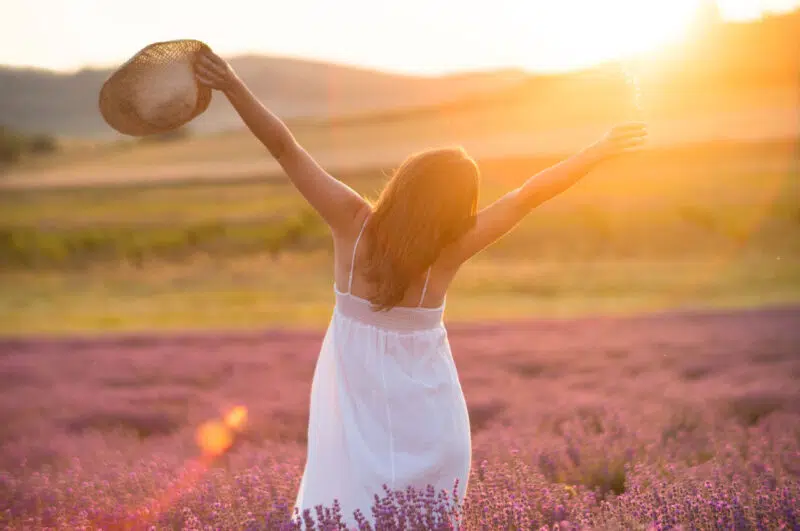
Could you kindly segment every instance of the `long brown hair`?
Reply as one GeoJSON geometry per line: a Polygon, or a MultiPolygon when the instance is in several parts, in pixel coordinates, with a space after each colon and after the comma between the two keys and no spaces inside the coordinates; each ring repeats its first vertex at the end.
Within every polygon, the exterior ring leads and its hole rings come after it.
{"type": "Polygon", "coordinates": [[[365,261],[365,276],[371,287],[371,302],[381,310],[389,309],[401,302],[410,284],[435,262],[443,248],[452,243],[467,231],[474,223],[477,207],[479,180],[479,169],[474,161],[460,146],[426,151],[412,155],[395,171],[374,205],[364,235],[369,255],[365,261]]]}

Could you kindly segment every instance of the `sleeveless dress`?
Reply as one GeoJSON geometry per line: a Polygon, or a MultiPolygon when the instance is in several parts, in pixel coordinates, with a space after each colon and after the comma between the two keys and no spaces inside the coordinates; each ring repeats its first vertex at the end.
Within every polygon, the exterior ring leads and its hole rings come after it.
{"type": "MultiPolygon", "coordinates": [[[[354,267],[351,262],[347,292],[342,292],[334,285],[336,302],[317,362],[311,388],[307,459],[295,505],[302,512],[309,508],[315,519],[315,505],[331,507],[335,498],[339,502],[346,525],[356,526],[352,513],[358,508],[368,521],[373,522],[372,507],[375,495],[384,496],[383,485],[397,491],[408,486],[423,490],[429,485],[452,494],[454,483],[458,479],[458,499],[463,502],[466,492],[471,460],[470,426],[466,404],[443,322],[444,303],[438,308],[422,308],[430,274],[429,268],[418,307],[396,307],[386,311],[373,310],[371,302],[351,294],[354,267]]],[[[358,244],[366,224],[366,219],[353,247],[353,263],[358,244]]]]}

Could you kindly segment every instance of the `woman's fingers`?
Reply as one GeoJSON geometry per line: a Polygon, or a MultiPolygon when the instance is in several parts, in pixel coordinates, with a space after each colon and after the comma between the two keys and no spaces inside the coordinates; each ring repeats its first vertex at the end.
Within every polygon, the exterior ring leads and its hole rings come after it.
{"type": "Polygon", "coordinates": [[[219,65],[206,54],[201,52],[197,57],[194,63],[196,69],[204,68],[204,72],[206,72],[210,75],[214,75],[223,78],[227,70],[219,65]]]}
{"type": "Polygon", "coordinates": [[[645,144],[647,136],[646,124],[639,122],[631,122],[619,125],[611,129],[602,140],[600,145],[603,146],[603,150],[608,157],[614,157],[621,154],[629,152],[636,151],[645,144]]]}
{"type": "Polygon", "coordinates": [[[203,64],[196,64],[194,69],[196,78],[203,84],[212,88],[219,88],[225,85],[225,79],[217,73],[204,66],[203,64]]]}
{"type": "Polygon", "coordinates": [[[201,52],[199,59],[200,63],[204,64],[210,68],[223,72],[227,71],[228,67],[226,62],[220,57],[213,52],[209,51],[201,52]]]}
{"type": "Polygon", "coordinates": [[[203,56],[197,64],[205,68],[209,71],[216,73],[218,75],[222,75],[225,70],[218,65],[212,60],[207,57],[203,56]]]}
{"type": "Polygon", "coordinates": [[[227,82],[226,78],[215,71],[208,68],[202,64],[197,64],[195,67],[195,73],[201,77],[202,79],[211,84],[212,88],[221,88],[225,86],[227,82]]]}
{"type": "Polygon", "coordinates": [[[635,143],[640,142],[644,142],[646,138],[646,135],[635,135],[631,136],[619,137],[615,139],[615,143],[622,144],[635,143]]]}
{"type": "Polygon", "coordinates": [[[632,143],[637,144],[644,143],[647,138],[647,134],[645,133],[643,134],[632,134],[621,136],[616,137],[611,139],[611,144],[622,145],[627,145],[632,143]]]}
{"type": "Polygon", "coordinates": [[[220,56],[213,52],[207,54],[208,59],[213,63],[219,68],[223,70],[227,70],[227,63],[220,56]]]}
{"type": "Polygon", "coordinates": [[[222,77],[219,72],[213,69],[206,66],[205,64],[200,63],[195,66],[195,70],[200,73],[207,77],[212,78],[217,78],[221,79],[222,77]]]}
{"type": "Polygon", "coordinates": [[[212,51],[208,48],[204,48],[195,55],[195,59],[193,63],[193,68],[195,76],[198,82],[210,88],[221,89],[227,84],[228,65],[212,51]]]}
{"type": "Polygon", "coordinates": [[[218,88],[218,82],[213,81],[207,78],[200,74],[196,73],[195,72],[195,76],[198,81],[203,85],[210,88],[218,88]]]}
{"type": "Polygon", "coordinates": [[[631,136],[622,137],[615,139],[615,142],[625,144],[633,142],[634,143],[642,143],[646,140],[647,136],[645,135],[637,135],[631,136]]]}
{"type": "Polygon", "coordinates": [[[624,151],[635,149],[640,147],[645,144],[645,138],[630,138],[619,142],[617,145],[619,150],[624,151]]]}
{"type": "Polygon", "coordinates": [[[627,138],[647,136],[647,132],[646,128],[642,127],[635,128],[615,129],[612,133],[612,138],[627,138]]]}
{"type": "Polygon", "coordinates": [[[646,128],[646,123],[642,122],[629,122],[618,125],[614,127],[614,131],[620,131],[637,130],[641,129],[646,128]]]}

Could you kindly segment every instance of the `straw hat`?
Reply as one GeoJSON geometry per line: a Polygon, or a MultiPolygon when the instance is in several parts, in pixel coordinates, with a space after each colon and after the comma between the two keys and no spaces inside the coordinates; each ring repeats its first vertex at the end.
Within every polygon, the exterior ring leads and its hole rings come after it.
{"type": "Polygon", "coordinates": [[[195,78],[192,61],[197,52],[208,47],[202,42],[195,40],[176,40],[151,44],[138,52],[107,79],[99,93],[99,105],[102,116],[109,125],[121,133],[137,136],[166,132],[180,127],[206,110],[211,100],[211,90],[198,84],[195,78]]]}

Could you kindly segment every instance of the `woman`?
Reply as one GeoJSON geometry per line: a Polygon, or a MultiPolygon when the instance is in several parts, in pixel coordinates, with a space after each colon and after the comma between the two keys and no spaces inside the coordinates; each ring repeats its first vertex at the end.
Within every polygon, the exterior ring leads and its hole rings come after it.
{"type": "Polygon", "coordinates": [[[209,50],[200,54],[194,66],[198,82],[224,92],[248,128],[274,156],[298,190],[329,225],[334,241],[335,308],[318,359],[311,390],[307,460],[296,503],[301,512],[319,505],[331,506],[336,498],[350,524],[356,508],[369,519],[375,494],[383,495],[383,484],[392,489],[419,488],[451,489],[457,479],[459,499],[464,500],[470,467],[471,445],[467,410],[442,319],[447,288],[463,263],[515,227],[534,207],[562,192],[603,161],[639,146],[647,135],[642,124],[628,124],[615,128],[598,142],[570,158],[542,172],[477,213],[479,170],[474,161],[461,149],[436,149],[411,156],[398,168],[374,206],[322,169],[295,140],[283,122],[263,107],[225,61],[209,50]]]}

